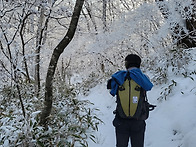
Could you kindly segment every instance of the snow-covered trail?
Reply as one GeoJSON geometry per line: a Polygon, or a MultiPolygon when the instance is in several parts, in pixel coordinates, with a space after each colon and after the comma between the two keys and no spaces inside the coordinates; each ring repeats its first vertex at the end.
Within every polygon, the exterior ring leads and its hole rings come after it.
{"type": "MultiPolygon", "coordinates": [[[[196,88],[193,88],[195,83],[193,80],[187,78],[182,80],[178,79],[178,86],[175,87],[175,92],[171,95],[167,101],[160,102],[156,99],[160,96],[161,87],[153,87],[152,91],[148,92],[148,98],[150,103],[158,105],[154,111],[150,112],[150,118],[146,121],[147,127],[146,125],[145,142],[145,147],[196,147],[196,136],[194,132],[196,129],[196,118],[193,117],[196,110],[196,99],[194,93],[196,93],[196,88]],[[184,84],[188,85],[185,88],[184,84]],[[192,90],[190,94],[191,87],[192,90]]],[[[87,99],[94,103],[93,107],[100,109],[98,116],[100,119],[104,121],[104,124],[99,125],[99,131],[95,133],[97,144],[96,144],[89,140],[89,147],[115,147],[115,131],[112,123],[113,117],[114,119],[113,111],[116,105],[115,101],[115,97],[111,96],[106,88],[106,84],[101,85],[97,85],[93,90],[92,88],[90,93],[87,97],[83,97],[83,99],[87,99]]]]}

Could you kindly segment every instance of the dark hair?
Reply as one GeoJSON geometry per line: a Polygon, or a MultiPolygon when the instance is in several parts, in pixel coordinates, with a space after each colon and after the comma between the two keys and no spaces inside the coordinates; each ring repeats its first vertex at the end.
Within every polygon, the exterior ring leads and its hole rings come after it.
{"type": "Polygon", "coordinates": [[[125,65],[126,69],[130,68],[131,67],[135,67],[140,68],[141,60],[141,59],[138,55],[134,54],[128,54],[130,55],[126,56],[125,61],[125,65]]]}

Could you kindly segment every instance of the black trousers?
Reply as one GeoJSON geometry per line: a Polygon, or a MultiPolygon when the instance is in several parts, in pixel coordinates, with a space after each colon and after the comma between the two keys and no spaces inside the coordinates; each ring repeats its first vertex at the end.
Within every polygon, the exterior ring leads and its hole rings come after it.
{"type": "Polygon", "coordinates": [[[116,136],[116,147],[128,147],[128,143],[130,138],[131,140],[131,147],[144,147],[144,137],[146,124],[145,121],[141,120],[132,120],[134,119],[129,120],[120,118],[117,116],[116,116],[113,122],[114,128],[115,126],[116,136]]]}

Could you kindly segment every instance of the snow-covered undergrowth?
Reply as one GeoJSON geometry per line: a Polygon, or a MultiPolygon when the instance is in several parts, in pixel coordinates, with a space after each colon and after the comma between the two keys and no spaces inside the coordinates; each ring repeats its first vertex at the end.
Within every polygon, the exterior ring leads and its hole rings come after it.
{"type": "MultiPolygon", "coordinates": [[[[39,146],[44,147],[65,146],[69,147],[74,146],[87,146],[88,144],[87,139],[91,137],[91,141],[94,141],[94,136],[93,132],[98,130],[98,125],[103,122],[97,117],[96,113],[98,110],[97,108],[91,109],[90,106],[93,105],[89,100],[80,100],[76,99],[77,92],[73,89],[66,89],[66,82],[61,82],[61,84],[55,84],[54,94],[53,107],[51,114],[48,119],[47,127],[41,126],[39,123],[39,114],[40,114],[43,102],[34,97],[27,94],[24,101],[25,111],[25,118],[21,109],[19,100],[13,101],[10,104],[5,98],[10,98],[4,94],[4,99],[2,97],[2,104],[0,108],[0,147],[17,147],[15,146],[24,147],[35,147],[39,146]]],[[[30,89],[26,89],[27,92],[30,89]]]]}

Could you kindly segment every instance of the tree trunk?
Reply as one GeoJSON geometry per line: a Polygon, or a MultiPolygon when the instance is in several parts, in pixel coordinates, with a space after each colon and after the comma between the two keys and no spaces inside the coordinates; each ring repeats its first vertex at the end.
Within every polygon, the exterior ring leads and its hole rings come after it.
{"type": "Polygon", "coordinates": [[[103,11],[102,18],[104,27],[103,28],[105,33],[107,30],[107,26],[106,19],[106,15],[107,1],[105,0],[103,0],[103,11]]]}
{"type": "Polygon", "coordinates": [[[43,36],[43,29],[42,31],[43,26],[44,16],[44,7],[41,3],[40,8],[40,14],[38,26],[36,38],[36,46],[35,55],[36,53],[35,60],[35,92],[37,97],[39,97],[40,87],[41,87],[40,82],[40,54],[42,42],[43,36]]]}
{"type": "Polygon", "coordinates": [[[75,5],[74,10],[70,24],[67,33],[61,41],[56,47],[53,52],[49,65],[47,74],[46,78],[45,93],[45,99],[44,108],[42,111],[41,115],[40,122],[42,125],[46,125],[46,123],[47,119],[51,112],[52,107],[53,91],[53,81],[54,75],[58,60],[60,56],[68,44],[69,44],[73,37],[75,33],[77,26],[81,10],[82,10],[82,5],[83,7],[84,0],[77,0],[75,5]]]}

